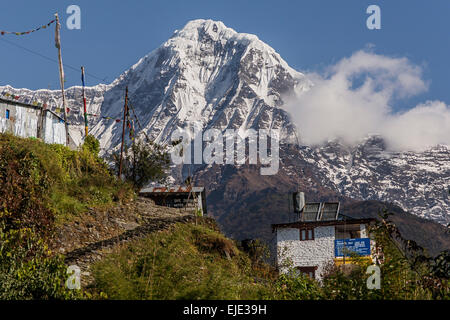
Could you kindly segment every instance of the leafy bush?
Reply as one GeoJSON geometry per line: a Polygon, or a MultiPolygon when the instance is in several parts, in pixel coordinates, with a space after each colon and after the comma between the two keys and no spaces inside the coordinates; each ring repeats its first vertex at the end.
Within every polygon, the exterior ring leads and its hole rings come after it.
{"type": "MultiPolygon", "coordinates": [[[[133,184],[136,190],[139,190],[150,182],[163,182],[166,177],[166,173],[170,164],[170,157],[165,147],[151,142],[145,142],[141,140],[138,140],[129,147],[125,146],[124,158],[122,162],[122,174],[125,178],[125,180],[133,184]]],[[[115,153],[113,157],[116,173],[119,174],[120,160],[120,153],[115,153]]]]}
{"type": "Polygon", "coordinates": [[[4,225],[0,227],[0,300],[33,299],[74,299],[83,297],[80,292],[66,289],[64,284],[68,276],[66,272],[67,268],[62,257],[53,255],[47,248],[42,239],[39,239],[31,229],[5,230],[4,225]]]}
{"type": "Polygon", "coordinates": [[[379,290],[369,290],[367,287],[367,280],[368,276],[366,273],[367,268],[370,264],[365,260],[361,259],[356,256],[348,257],[352,260],[352,264],[347,264],[343,266],[336,266],[334,263],[327,266],[323,275],[322,289],[324,298],[330,300],[361,300],[378,299],[383,298],[379,290]]]}
{"type": "Polygon", "coordinates": [[[78,152],[59,144],[49,145],[36,140],[24,139],[7,134],[0,134],[0,182],[3,187],[3,191],[0,195],[0,212],[9,212],[8,216],[3,217],[8,220],[7,226],[24,227],[32,227],[38,230],[48,230],[55,217],[59,220],[85,212],[88,206],[104,205],[117,201],[125,201],[133,196],[132,190],[129,186],[110,174],[108,167],[104,160],[98,157],[99,145],[97,140],[91,136],[87,137],[85,142],[78,152]]]}
{"type": "Polygon", "coordinates": [[[8,229],[19,229],[23,227],[33,228],[38,232],[42,234],[48,234],[51,230],[54,218],[51,210],[47,207],[45,202],[51,183],[51,178],[44,168],[44,164],[39,157],[39,151],[34,148],[35,142],[24,140],[8,135],[0,135],[0,184],[2,188],[0,195],[0,219],[5,223],[4,227],[8,229]]]}
{"type": "Polygon", "coordinates": [[[354,266],[351,270],[345,270],[341,267],[330,265],[323,276],[323,290],[325,299],[366,300],[373,299],[396,300],[437,299],[449,299],[449,279],[442,272],[445,268],[442,259],[443,254],[434,260],[423,256],[424,250],[411,241],[403,239],[397,228],[385,218],[389,216],[385,213],[382,219],[373,226],[370,230],[378,247],[382,248],[382,255],[378,257],[378,265],[381,271],[381,286],[379,290],[367,290],[367,276],[366,271],[369,264],[363,259],[356,256],[350,257],[354,266]]]}
{"type": "Polygon", "coordinates": [[[0,299],[57,299],[74,298],[78,295],[63,288],[67,276],[63,258],[49,252],[46,246],[47,240],[51,237],[58,222],[84,212],[88,206],[108,205],[115,201],[126,200],[133,195],[131,188],[110,174],[107,166],[103,160],[98,157],[98,142],[91,136],[78,152],[61,145],[49,145],[34,139],[23,139],[7,134],[0,134],[0,184],[2,188],[0,195],[0,299]]]}
{"type": "Polygon", "coordinates": [[[82,147],[85,151],[86,150],[95,156],[98,156],[100,149],[100,144],[98,140],[93,136],[92,135],[88,135],[85,139],[83,144],[82,147]]]}
{"type": "Polygon", "coordinates": [[[285,300],[316,300],[322,298],[322,291],[317,282],[305,275],[300,273],[288,273],[286,274],[281,274],[278,278],[275,283],[276,293],[275,298],[285,300]]]}

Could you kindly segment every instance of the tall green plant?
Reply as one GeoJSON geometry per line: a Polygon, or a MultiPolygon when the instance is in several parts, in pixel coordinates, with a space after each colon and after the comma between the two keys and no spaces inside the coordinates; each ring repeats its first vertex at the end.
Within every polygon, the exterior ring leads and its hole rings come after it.
{"type": "MultiPolygon", "coordinates": [[[[125,147],[126,150],[124,158],[122,161],[122,173],[126,181],[132,183],[135,189],[139,190],[149,182],[163,182],[167,176],[167,170],[169,169],[170,161],[170,157],[165,147],[151,142],[144,142],[143,140],[139,140],[130,146],[125,147]]],[[[120,164],[120,152],[113,155],[116,172],[118,173],[120,164]]]]}
{"type": "Polygon", "coordinates": [[[82,298],[81,291],[68,290],[64,285],[68,277],[63,257],[58,255],[54,255],[49,251],[42,238],[30,229],[26,228],[11,230],[6,230],[4,222],[0,224],[0,300],[50,299],[71,299],[82,298]]]}
{"type": "Polygon", "coordinates": [[[347,271],[334,265],[328,267],[324,275],[323,284],[324,295],[328,299],[373,299],[396,300],[431,299],[449,299],[448,275],[441,271],[446,269],[441,256],[436,263],[429,263],[435,261],[426,256],[423,249],[415,243],[404,239],[395,225],[387,219],[391,215],[384,211],[377,223],[369,229],[378,247],[382,249],[382,254],[376,258],[381,271],[381,288],[377,290],[368,290],[366,283],[368,275],[366,273],[367,263],[362,259],[352,256],[352,261],[356,266],[347,271]]]}

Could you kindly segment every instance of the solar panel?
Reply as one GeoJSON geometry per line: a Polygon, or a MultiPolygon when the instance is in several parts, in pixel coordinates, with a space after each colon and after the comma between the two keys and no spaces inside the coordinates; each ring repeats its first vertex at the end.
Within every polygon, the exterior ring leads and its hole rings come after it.
{"type": "Polygon", "coordinates": [[[339,202],[325,202],[327,203],[323,203],[323,208],[322,206],[321,214],[319,220],[326,221],[333,220],[337,220],[339,212],[340,204],[339,202]]]}
{"type": "Polygon", "coordinates": [[[321,203],[307,203],[304,208],[302,215],[302,221],[316,221],[318,217],[319,211],[321,207],[321,203]]]}

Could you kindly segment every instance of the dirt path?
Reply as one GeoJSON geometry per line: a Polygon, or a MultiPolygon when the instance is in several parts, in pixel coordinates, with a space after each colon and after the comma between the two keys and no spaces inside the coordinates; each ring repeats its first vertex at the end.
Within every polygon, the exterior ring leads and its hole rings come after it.
{"type": "Polygon", "coordinates": [[[152,200],[140,197],[131,203],[101,210],[97,209],[92,209],[86,214],[60,226],[52,244],[52,249],[65,255],[65,261],[68,266],[75,265],[81,269],[81,287],[88,287],[93,280],[90,270],[91,265],[116,248],[123,245],[132,240],[144,237],[150,233],[166,230],[172,225],[178,222],[187,223],[195,221],[195,217],[190,212],[183,209],[179,209],[156,206],[152,200]]]}

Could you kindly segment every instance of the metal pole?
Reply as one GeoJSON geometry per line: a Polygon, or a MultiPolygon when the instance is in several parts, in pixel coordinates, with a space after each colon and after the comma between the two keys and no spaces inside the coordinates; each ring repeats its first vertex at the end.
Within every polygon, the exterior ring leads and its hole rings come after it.
{"type": "Polygon", "coordinates": [[[345,236],[346,232],[346,217],[344,217],[344,234],[343,249],[343,263],[344,267],[342,268],[345,268],[345,261],[346,263],[345,256],[346,252],[345,251],[345,243],[346,237],[345,239],[346,234],[345,236]]]}
{"type": "Polygon", "coordinates": [[[124,109],[123,128],[122,137],[121,150],[119,168],[119,173],[118,177],[121,178],[122,173],[123,151],[125,134],[126,122],[126,118],[128,106],[127,101],[128,103],[128,86],[126,87],[125,102],[124,109]]]}
{"type": "Polygon", "coordinates": [[[81,68],[82,74],[82,94],[84,107],[84,111],[85,129],[85,135],[87,138],[88,134],[88,127],[87,110],[86,103],[85,90],[84,69],[83,65],[81,68]]]}
{"type": "Polygon", "coordinates": [[[59,20],[58,13],[55,13],[56,22],[55,37],[55,45],[58,49],[58,59],[59,63],[60,79],[61,90],[62,94],[62,98],[64,113],[64,119],[66,134],[66,145],[69,146],[69,130],[67,120],[67,108],[65,99],[64,86],[64,73],[62,59],[61,51],[60,32],[60,25],[59,20]]]}

